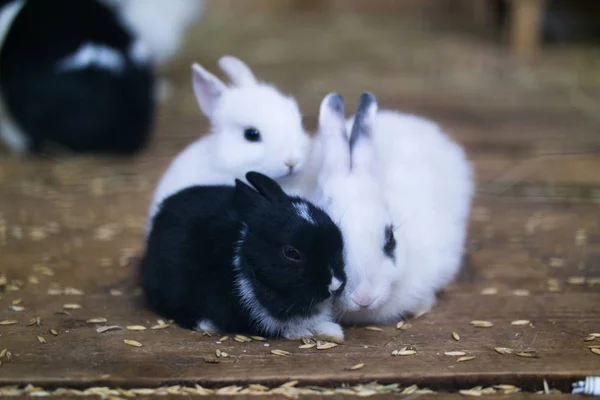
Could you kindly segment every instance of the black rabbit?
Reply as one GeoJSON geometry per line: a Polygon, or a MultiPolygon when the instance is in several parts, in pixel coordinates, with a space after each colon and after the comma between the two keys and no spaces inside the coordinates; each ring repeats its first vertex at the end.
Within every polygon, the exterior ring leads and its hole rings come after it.
{"type": "Polygon", "coordinates": [[[325,212],[303,199],[287,196],[275,181],[257,172],[248,172],[245,177],[258,191],[237,179],[233,186],[196,186],[185,189],[169,197],[161,204],[149,234],[146,253],[141,268],[142,286],[148,306],[163,316],[191,329],[245,333],[274,337],[296,338],[311,336],[343,341],[342,328],[333,321],[331,308],[334,297],[343,291],[346,280],[343,257],[344,246],[340,230],[325,212]]]}
{"type": "Polygon", "coordinates": [[[96,0],[0,0],[0,137],[9,149],[16,153],[35,153],[41,151],[45,144],[53,144],[74,152],[134,153],[147,143],[151,132],[154,113],[154,77],[149,50],[129,32],[111,8],[96,0]]]}

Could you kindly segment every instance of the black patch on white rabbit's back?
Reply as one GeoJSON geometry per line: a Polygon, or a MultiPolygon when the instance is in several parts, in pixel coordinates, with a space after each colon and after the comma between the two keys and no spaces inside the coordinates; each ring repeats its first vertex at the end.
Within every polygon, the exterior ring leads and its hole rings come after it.
{"type": "Polygon", "coordinates": [[[121,26],[116,16],[106,7],[95,0],[27,0],[11,26],[0,54],[0,85],[7,109],[30,141],[30,152],[40,151],[45,142],[54,143],[76,152],[105,152],[128,153],[138,150],[145,145],[150,133],[154,111],[153,75],[151,66],[132,57],[135,38],[121,26]],[[78,68],[60,70],[61,63],[86,47],[106,52],[119,67],[104,63],[81,63],[78,68]]]}

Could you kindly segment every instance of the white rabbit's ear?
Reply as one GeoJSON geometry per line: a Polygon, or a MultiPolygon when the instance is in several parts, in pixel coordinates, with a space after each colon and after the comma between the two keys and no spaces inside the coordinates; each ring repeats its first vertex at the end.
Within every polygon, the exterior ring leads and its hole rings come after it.
{"type": "Polygon", "coordinates": [[[255,85],[257,81],[252,71],[244,62],[237,58],[232,56],[222,56],[218,63],[220,68],[222,69],[235,86],[248,86],[255,85]]]}
{"type": "Polygon", "coordinates": [[[211,119],[217,100],[226,89],[226,85],[215,76],[196,63],[192,64],[192,79],[194,92],[199,105],[203,113],[209,118],[211,119]]]}
{"type": "Polygon", "coordinates": [[[376,153],[372,136],[373,126],[378,107],[375,96],[371,93],[365,91],[360,97],[358,108],[355,117],[350,137],[351,170],[363,172],[370,174],[376,173],[375,169],[376,163],[376,153]]]}
{"type": "Polygon", "coordinates": [[[322,172],[325,176],[329,176],[340,173],[347,174],[350,168],[350,149],[346,132],[345,119],[344,102],[342,96],[336,93],[329,93],[323,100],[320,107],[319,122],[319,134],[321,142],[323,146],[323,161],[322,172]]]}

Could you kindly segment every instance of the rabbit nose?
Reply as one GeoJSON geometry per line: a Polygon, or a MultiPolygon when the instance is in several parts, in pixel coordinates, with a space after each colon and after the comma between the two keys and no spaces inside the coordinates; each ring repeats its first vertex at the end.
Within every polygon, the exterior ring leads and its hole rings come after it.
{"type": "Polygon", "coordinates": [[[291,173],[296,165],[297,165],[297,161],[295,160],[289,159],[285,161],[284,164],[288,167],[289,173],[291,173]]]}
{"type": "Polygon", "coordinates": [[[365,308],[370,306],[374,302],[375,298],[374,296],[366,294],[360,294],[362,295],[357,295],[353,296],[352,301],[362,308],[365,308]]]}

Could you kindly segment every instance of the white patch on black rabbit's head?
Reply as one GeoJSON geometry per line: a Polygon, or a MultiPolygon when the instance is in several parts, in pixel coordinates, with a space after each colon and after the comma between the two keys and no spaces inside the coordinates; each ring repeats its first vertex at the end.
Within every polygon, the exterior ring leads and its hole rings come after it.
{"type": "Polygon", "coordinates": [[[245,177],[257,190],[257,192],[241,181],[236,181],[234,200],[235,207],[244,225],[243,234],[234,254],[234,263],[239,274],[238,286],[246,303],[252,303],[256,309],[256,302],[267,311],[260,315],[268,315],[279,321],[285,321],[297,317],[307,317],[317,314],[322,303],[343,291],[346,278],[344,268],[343,251],[344,245],[340,230],[324,211],[301,199],[287,196],[277,183],[264,175],[250,171],[245,177]],[[300,203],[306,215],[299,215],[297,207],[300,203]]]}
{"type": "Polygon", "coordinates": [[[215,152],[214,156],[223,172],[229,172],[235,175],[241,171],[257,171],[275,179],[281,178],[299,171],[304,167],[308,157],[311,141],[302,124],[302,116],[294,98],[284,95],[271,85],[258,81],[248,66],[240,60],[231,56],[224,56],[219,61],[219,65],[230,78],[232,85],[227,86],[215,76],[196,63],[193,67],[193,86],[201,110],[211,121],[215,144],[215,152]]]}
{"type": "Polygon", "coordinates": [[[319,176],[320,202],[331,217],[340,226],[344,239],[346,252],[345,259],[348,282],[347,287],[341,299],[341,308],[348,312],[373,310],[384,304],[390,297],[395,276],[396,246],[392,217],[383,195],[383,188],[378,177],[377,160],[372,135],[372,126],[377,113],[377,105],[375,97],[369,93],[365,93],[361,96],[357,114],[349,135],[344,117],[344,102],[340,95],[333,93],[325,97],[321,105],[319,121],[319,133],[323,148],[323,166],[319,176]]]}

